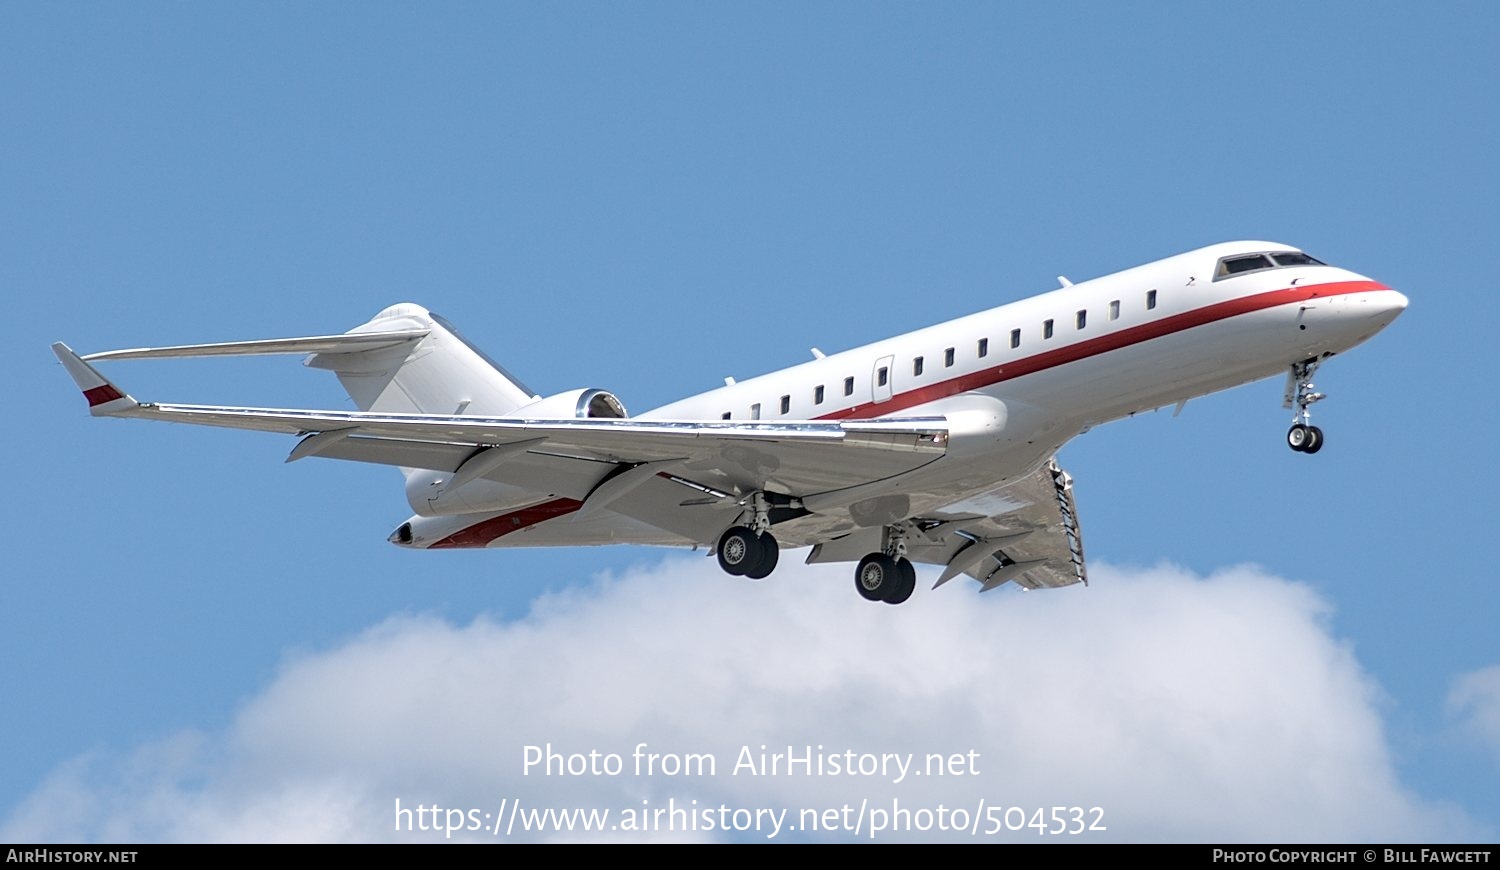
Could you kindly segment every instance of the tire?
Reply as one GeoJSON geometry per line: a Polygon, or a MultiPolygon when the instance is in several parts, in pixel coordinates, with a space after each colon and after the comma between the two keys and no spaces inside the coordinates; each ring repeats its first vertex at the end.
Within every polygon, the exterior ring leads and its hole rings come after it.
{"type": "Polygon", "coordinates": [[[735,526],[725,531],[719,540],[716,553],[720,567],[729,575],[742,576],[756,569],[762,560],[763,553],[753,530],[742,526],[735,526]]]}
{"type": "Polygon", "coordinates": [[[896,582],[884,600],[887,604],[898,605],[907,601],[914,592],[916,580],[916,574],[914,566],[909,560],[903,558],[896,560],[897,572],[896,582]]]}
{"type": "Polygon", "coordinates": [[[758,566],[744,572],[744,576],[753,580],[761,580],[770,575],[775,569],[779,560],[779,545],[775,538],[768,532],[762,532],[758,537],[756,543],[761,555],[758,566]]]}
{"type": "Polygon", "coordinates": [[[1294,424],[1287,433],[1287,441],[1290,448],[1297,452],[1308,452],[1309,444],[1312,437],[1310,428],[1302,424],[1294,424]]]}
{"type": "Polygon", "coordinates": [[[856,589],[863,598],[870,601],[884,601],[894,586],[898,583],[899,571],[893,559],[882,553],[872,553],[861,559],[855,573],[855,581],[856,589]]]}
{"type": "Polygon", "coordinates": [[[1303,452],[1310,454],[1314,454],[1318,452],[1324,444],[1324,438],[1321,428],[1312,425],[1309,429],[1309,441],[1303,452]]]}

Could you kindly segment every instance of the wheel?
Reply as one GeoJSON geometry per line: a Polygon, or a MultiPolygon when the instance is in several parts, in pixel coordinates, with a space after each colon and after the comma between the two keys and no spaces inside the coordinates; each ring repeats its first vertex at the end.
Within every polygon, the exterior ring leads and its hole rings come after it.
{"type": "Polygon", "coordinates": [[[1320,428],[1315,426],[1308,427],[1309,439],[1308,443],[1303,452],[1310,454],[1315,454],[1321,449],[1324,443],[1324,437],[1320,428]]]}
{"type": "Polygon", "coordinates": [[[744,572],[744,576],[750,579],[757,580],[763,579],[771,574],[777,566],[779,559],[779,545],[773,536],[767,532],[759,533],[756,545],[761,554],[759,564],[753,568],[744,572]]]}
{"type": "Polygon", "coordinates": [[[1287,441],[1291,449],[1298,452],[1307,452],[1311,437],[1311,431],[1309,427],[1299,423],[1292,426],[1287,433],[1287,441]]]}
{"type": "Polygon", "coordinates": [[[882,553],[871,553],[860,561],[855,574],[856,588],[861,596],[870,601],[884,601],[890,593],[891,588],[899,582],[899,569],[892,558],[882,553]]]}
{"type": "Polygon", "coordinates": [[[718,542],[717,551],[718,562],[725,572],[737,576],[745,575],[758,567],[762,559],[762,550],[753,530],[742,526],[735,526],[725,531],[718,542]]]}
{"type": "Polygon", "coordinates": [[[914,566],[909,560],[902,558],[896,560],[897,572],[896,582],[891,588],[888,595],[883,599],[886,603],[894,605],[902,604],[910,598],[914,591],[916,580],[916,574],[914,566]]]}

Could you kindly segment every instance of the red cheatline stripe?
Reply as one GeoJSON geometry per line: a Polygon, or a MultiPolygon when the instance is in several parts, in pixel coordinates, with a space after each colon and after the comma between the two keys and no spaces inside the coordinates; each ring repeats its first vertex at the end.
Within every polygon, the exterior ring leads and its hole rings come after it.
{"type": "Polygon", "coordinates": [[[568,498],[559,498],[486,520],[463,529],[431,545],[430,548],[463,548],[484,547],[490,542],[511,533],[553,518],[573,513],[582,507],[583,502],[568,498]]]}
{"type": "Polygon", "coordinates": [[[117,388],[110,384],[105,384],[82,392],[91,407],[119,399],[124,397],[117,388]]]}
{"type": "MultiPolygon", "coordinates": [[[[1048,351],[1008,363],[898,394],[883,402],[862,404],[815,418],[820,420],[861,419],[883,416],[943,398],[991,386],[1009,380],[1240,315],[1317,298],[1366,292],[1387,291],[1391,288],[1374,281],[1347,281],[1291,287],[1224,301],[1048,351]]],[[[570,514],[581,508],[583,503],[573,499],[561,498],[479,522],[435,543],[430,548],[483,547],[495,539],[543,521],[570,514]]]]}
{"type": "Polygon", "coordinates": [[[902,393],[882,402],[862,404],[815,418],[820,420],[861,419],[882,416],[961,393],[977,390],[1020,377],[1236,316],[1315,298],[1376,291],[1390,291],[1388,287],[1373,281],[1347,281],[1287,288],[1225,301],[1069,345],[902,393]]]}

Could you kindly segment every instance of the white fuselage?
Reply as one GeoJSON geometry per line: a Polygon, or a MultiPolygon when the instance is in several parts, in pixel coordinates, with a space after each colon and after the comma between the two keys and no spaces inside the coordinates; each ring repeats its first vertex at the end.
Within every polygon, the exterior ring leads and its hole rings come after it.
{"type": "Polygon", "coordinates": [[[719,388],[638,415],[647,419],[845,419],[890,416],[954,415],[972,409],[997,415],[982,444],[955,451],[962,460],[984,459],[982,471],[971,461],[937,463],[919,472],[923,482],[901,481],[901,489],[929,493],[928,508],[1028,473],[1066,440],[1093,425],[1287,372],[1292,363],[1348,350],[1387,326],[1406,306],[1406,297],[1361,275],[1329,265],[1291,266],[1214,279],[1219,259],[1243,252],[1297,251],[1285,245],[1251,241],[1215,245],[1070,286],[719,388]],[[1008,471],[996,480],[995,467],[1008,471]]]}
{"type": "Polygon", "coordinates": [[[818,545],[818,560],[861,560],[862,594],[874,595],[882,576],[901,571],[902,601],[910,585],[908,549],[993,585],[1030,570],[1036,586],[1085,580],[1078,526],[1066,474],[1050,459],[1065,441],[1096,424],[1286,372],[1299,419],[1286,433],[1289,447],[1310,454],[1322,446],[1322,431],[1308,422],[1312,371],[1322,360],[1366,340],[1399,316],[1408,300],[1384,285],[1279,244],[1248,241],[1214,245],[1054,291],[725,386],[627,419],[614,395],[590,388],[537,397],[436,314],[412,303],[394,304],[346,334],[109,351],[81,358],[61,342],[52,347],[96,415],[153,419],[303,435],[290,458],[315,455],[401,467],[414,515],[391,535],[393,544],[422,549],[628,543],[715,546],[726,571],[764,577],[781,546],[818,545]],[[306,364],[335,372],[360,410],[345,412],[137,402],[88,363],[92,360],[260,354],[311,353],[306,364]],[[976,554],[995,563],[976,573],[976,554]]]}
{"type": "MultiPolygon", "coordinates": [[[[1215,278],[1222,258],[1257,252],[1297,253],[1297,248],[1249,240],[1210,246],[731,384],[639,414],[637,420],[707,421],[847,420],[892,417],[945,417],[949,442],[946,456],[913,471],[835,491],[796,494],[809,513],[776,526],[777,539],[791,546],[815,543],[848,528],[918,516],[938,518],[986,512],[996,490],[1030,475],[1069,439],[1093,425],[1287,372],[1294,364],[1347,350],[1374,335],[1404,310],[1406,297],[1361,275],[1329,265],[1292,265],[1215,278]]],[[[554,546],[578,542],[710,543],[733,518],[709,510],[671,531],[654,528],[647,517],[575,515],[578,507],[611,467],[566,481],[551,470],[527,487],[477,481],[466,486],[468,511],[412,517],[418,546],[554,546]],[[537,490],[552,494],[536,507],[537,490]]],[[[410,474],[407,495],[419,512],[440,471],[410,474]]],[[[779,488],[773,476],[735,487],[735,492],[779,488]]]]}

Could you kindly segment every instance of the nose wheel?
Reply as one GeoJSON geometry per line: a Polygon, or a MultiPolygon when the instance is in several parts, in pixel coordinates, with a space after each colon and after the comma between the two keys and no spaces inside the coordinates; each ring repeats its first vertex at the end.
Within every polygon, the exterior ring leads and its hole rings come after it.
{"type": "Polygon", "coordinates": [[[1290,428],[1287,437],[1288,443],[1292,450],[1311,454],[1316,453],[1321,449],[1324,438],[1322,431],[1319,427],[1297,423],[1290,428]]]}
{"type": "Polygon", "coordinates": [[[1289,372],[1283,408],[1296,408],[1292,425],[1287,434],[1288,445],[1293,451],[1311,454],[1316,453],[1322,448],[1324,441],[1323,431],[1310,423],[1310,405],[1327,398],[1325,394],[1316,391],[1311,377],[1323,361],[1320,357],[1293,364],[1289,372]]]}

